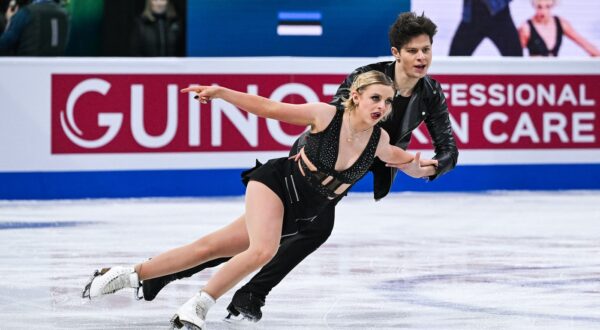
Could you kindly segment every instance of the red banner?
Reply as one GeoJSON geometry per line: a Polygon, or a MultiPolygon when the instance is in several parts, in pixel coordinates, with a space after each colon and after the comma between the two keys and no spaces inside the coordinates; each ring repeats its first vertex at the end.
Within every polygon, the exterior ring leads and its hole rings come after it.
{"type": "Polygon", "coordinates": [[[600,91],[596,86],[600,86],[600,76],[596,75],[437,75],[436,79],[441,82],[453,120],[453,126],[459,147],[469,149],[503,149],[596,148],[600,147],[600,119],[598,113],[600,102],[600,91]]]}
{"type": "Polygon", "coordinates": [[[220,99],[202,105],[187,94],[178,93],[180,89],[192,85],[207,85],[216,84],[237,90],[252,93],[290,103],[329,101],[344,75],[294,75],[284,74],[262,75],[175,75],[153,74],[118,75],[82,75],[54,74],[52,80],[52,153],[190,152],[213,151],[248,151],[287,150],[293,141],[305,128],[258,118],[236,108],[220,99]]]}
{"type": "MultiPolygon", "coordinates": [[[[204,152],[209,151],[271,151],[287,150],[294,139],[304,128],[254,117],[221,100],[215,100],[202,105],[185,94],[180,94],[179,89],[195,84],[205,85],[216,84],[285,102],[298,103],[322,101],[329,102],[344,75],[300,74],[167,75],[163,74],[101,75],[54,74],[52,78],[52,153],[204,152]]],[[[439,75],[435,77],[443,84],[459,149],[599,148],[600,135],[597,105],[600,100],[600,91],[591,87],[600,85],[600,75],[554,75],[439,75]]],[[[430,148],[431,144],[427,138],[414,136],[412,148],[430,148]]]]}

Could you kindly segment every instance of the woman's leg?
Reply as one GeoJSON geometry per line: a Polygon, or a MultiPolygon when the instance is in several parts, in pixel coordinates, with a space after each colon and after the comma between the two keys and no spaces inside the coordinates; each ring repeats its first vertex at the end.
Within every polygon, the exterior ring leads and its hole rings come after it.
{"type": "Polygon", "coordinates": [[[211,278],[203,289],[207,293],[215,299],[217,299],[230,289],[247,275],[266,264],[276,253],[279,245],[283,220],[284,208],[282,201],[275,193],[264,184],[254,181],[250,181],[247,187],[245,220],[249,239],[249,245],[247,249],[230,260],[215,274],[211,278]]]}
{"type": "Polygon", "coordinates": [[[245,215],[242,215],[232,223],[192,243],[170,250],[142,263],[135,266],[136,273],[138,274],[140,280],[144,280],[162,276],[188,269],[210,260],[222,257],[229,257],[237,254],[247,249],[249,245],[248,233],[245,222],[245,215]]]}

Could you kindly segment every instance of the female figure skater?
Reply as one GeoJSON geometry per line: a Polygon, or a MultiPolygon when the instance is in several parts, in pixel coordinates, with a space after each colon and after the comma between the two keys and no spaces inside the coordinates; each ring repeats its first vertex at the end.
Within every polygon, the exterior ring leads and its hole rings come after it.
{"type": "Polygon", "coordinates": [[[566,19],[552,15],[552,10],[558,0],[532,0],[532,4],[535,10],[534,16],[529,19],[519,27],[519,37],[522,47],[528,49],[530,56],[557,56],[562,42],[563,34],[571,39],[591,56],[600,56],[600,51],[591,43],[578,33],[566,19]]]}
{"type": "MultiPolygon", "coordinates": [[[[282,236],[294,233],[297,222],[313,220],[326,205],[342,195],[365,174],[376,156],[385,162],[396,164],[408,163],[421,157],[418,153],[414,156],[398,147],[389,144],[389,135],[376,124],[389,115],[395,91],[393,81],[380,71],[370,71],[359,75],[352,83],[350,97],[338,107],[325,103],[287,104],[217,86],[202,86],[185,88],[181,92],[195,92],[200,101],[205,103],[214,98],[220,98],[256,115],[298,125],[310,125],[310,135],[300,144],[295,157],[273,159],[242,174],[247,186],[244,213],[232,223],[192,243],[166,252],[133,267],[118,267],[106,268],[96,272],[84,290],[83,296],[92,299],[128,287],[139,288],[139,281],[174,273],[217,258],[233,256],[207,283],[204,288],[180,307],[171,320],[173,328],[203,329],[207,310],[225,293],[246,276],[266,264],[276,253],[282,236]]],[[[437,160],[421,160],[422,165],[437,165],[437,160]]]]}

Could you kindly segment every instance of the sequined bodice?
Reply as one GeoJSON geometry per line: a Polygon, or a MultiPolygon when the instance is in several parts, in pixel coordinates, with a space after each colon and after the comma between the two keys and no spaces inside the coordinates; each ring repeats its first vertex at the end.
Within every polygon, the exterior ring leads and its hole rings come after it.
{"type": "MultiPolygon", "coordinates": [[[[342,183],[352,185],[366,174],[374,160],[376,149],[380,138],[381,130],[380,126],[375,126],[367,144],[365,148],[357,160],[347,169],[340,171],[336,171],[335,168],[339,152],[340,136],[342,126],[344,110],[344,106],[338,106],[336,113],[327,128],[320,132],[307,134],[304,146],[304,152],[308,158],[316,167],[321,175],[318,177],[327,176],[331,176],[342,185],[342,183]]],[[[322,193],[331,196],[332,192],[331,185],[326,186],[312,182],[311,183],[314,187],[322,193]]]]}

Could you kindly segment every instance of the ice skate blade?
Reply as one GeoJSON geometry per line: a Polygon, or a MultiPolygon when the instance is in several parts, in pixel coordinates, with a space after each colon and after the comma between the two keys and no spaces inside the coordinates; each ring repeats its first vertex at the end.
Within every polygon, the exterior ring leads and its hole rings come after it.
{"type": "Polygon", "coordinates": [[[186,321],[181,321],[178,315],[174,315],[170,320],[172,329],[180,329],[184,328],[186,330],[203,330],[203,329],[197,326],[186,321]]]}
{"type": "Polygon", "coordinates": [[[222,321],[236,327],[238,326],[246,328],[250,327],[253,328],[256,322],[249,318],[244,316],[240,313],[240,314],[236,316],[230,313],[222,320],[222,321]]]}
{"type": "Polygon", "coordinates": [[[91,300],[90,292],[91,286],[95,278],[102,275],[106,273],[110,268],[102,268],[102,269],[94,271],[87,284],[86,284],[82,293],[82,298],[87,298],[91,300]]]}

